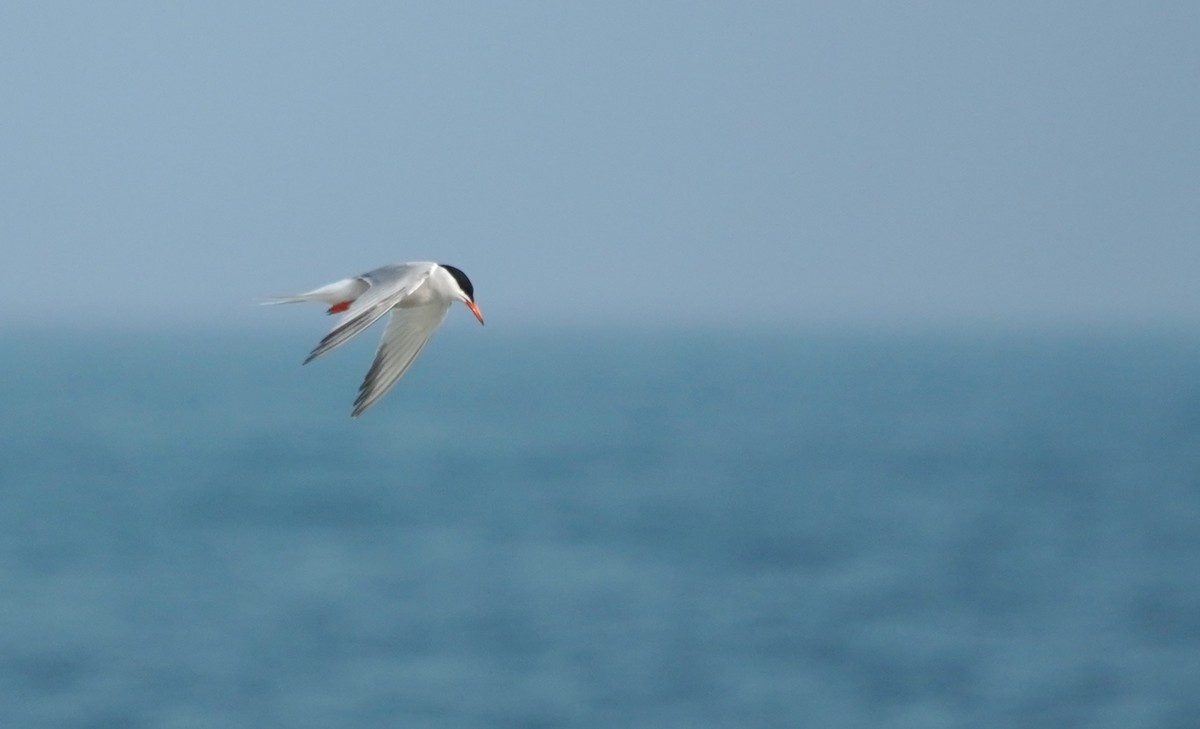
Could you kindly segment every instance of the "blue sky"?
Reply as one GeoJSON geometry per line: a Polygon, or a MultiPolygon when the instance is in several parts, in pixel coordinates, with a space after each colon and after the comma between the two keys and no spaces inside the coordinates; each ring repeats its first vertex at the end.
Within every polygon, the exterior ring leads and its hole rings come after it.
{"type": "Polygon", "coordinates": [[[0,227],[4,253],[2,326],[271,325],[296,315],[251,306],[254,296],[302,290],[392,261],[433,259],[455,264],[470,273],[489,326],[542,324],[790,326],[976,324],[1014,326],[1200,323],[1200,4],[1088,2],[895,2],[5,3],[0,9],[0,227]]]}

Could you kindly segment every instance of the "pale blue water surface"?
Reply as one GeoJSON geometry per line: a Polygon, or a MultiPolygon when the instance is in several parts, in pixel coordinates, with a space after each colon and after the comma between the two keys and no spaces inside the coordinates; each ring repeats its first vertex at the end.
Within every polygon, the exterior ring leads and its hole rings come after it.
{"type": "Polygon", "coordinates": [[[1113,727],[1195,727],[1200,716],[1200,336],[1188,334],[956,334],[516,333],[463,326],[441,332],[400,386],[358,421],[347,416],[376,334],[303,368],[298,365],[320,333],[7,334],[3,348],[3,404],[0,410],[0,726],[9,727],[1113,727]]]}

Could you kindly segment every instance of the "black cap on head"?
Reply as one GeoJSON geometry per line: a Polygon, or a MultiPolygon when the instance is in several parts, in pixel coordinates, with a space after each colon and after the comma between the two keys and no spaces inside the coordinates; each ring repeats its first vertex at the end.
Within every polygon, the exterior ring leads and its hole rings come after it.
{"type": "Polygon", "coordinates": [[[453,266],[445,264],[438,264],[443,268],[449,272],[459,286],[469,299],[473,301],[474,297],[474,291],[472,283],[463,271],[453,266]]]}

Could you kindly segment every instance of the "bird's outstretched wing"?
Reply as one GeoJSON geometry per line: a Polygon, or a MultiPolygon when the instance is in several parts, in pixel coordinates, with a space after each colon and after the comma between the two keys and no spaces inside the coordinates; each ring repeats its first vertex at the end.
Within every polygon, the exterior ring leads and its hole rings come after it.
{"type": "Polygon", "coordinates": [[[369,286],[348,308],[338,322],[325,336],[305,359],[305,364],[341,345],[368,327],[426,282],[437,264],[430,263],[388,265],[357,277],[369,286]]]}
{"type": "Polygon", "coordinates": [[[393,310],[371,367],[359,389],[352,416],[357,417],[388,391],[408,369],[445,317],[451,305],[446,302],[393,310]]]}

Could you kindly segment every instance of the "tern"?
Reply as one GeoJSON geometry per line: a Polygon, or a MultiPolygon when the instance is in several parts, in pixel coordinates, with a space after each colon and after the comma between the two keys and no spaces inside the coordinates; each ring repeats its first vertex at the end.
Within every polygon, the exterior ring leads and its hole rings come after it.
{"type": "Polygon", "coordinates": [[[403,376],[445,317],[454,301],[462,301],[482,325],[485,321],[475,301],[473,285],[464,272],[453,266],[431,262],[410,262],[384,266],[354,277],[342,279],[308,292],[295,295],[273,297],[263,302],[269,304],[295,303],[313,301],[328,304],[327,314],[343,314],[336,324],[304,360],[305,364],[338,347],[364,330],[387,313],[391,313],[373,362],[360,387],[351,416],[358,417],[387,392],[403,376]]]}

